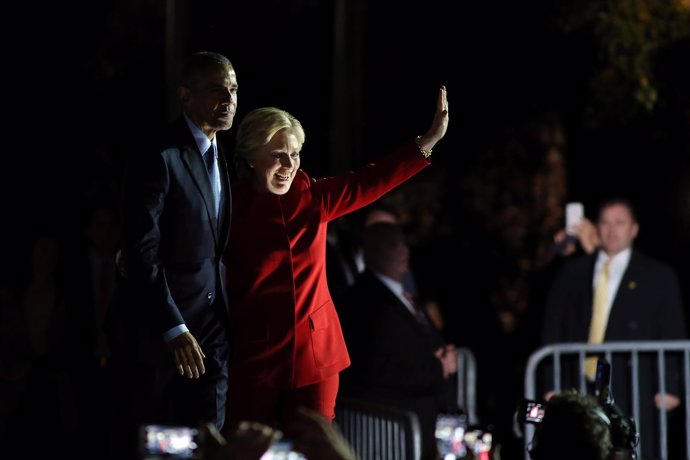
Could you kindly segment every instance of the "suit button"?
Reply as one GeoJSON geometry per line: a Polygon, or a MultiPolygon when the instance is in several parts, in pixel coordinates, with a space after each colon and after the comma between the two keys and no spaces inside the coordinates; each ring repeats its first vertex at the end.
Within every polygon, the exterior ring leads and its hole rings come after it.
{"type": "Polygon", "coordinates": [[[207,294],[207,298],[209,301],[212,300],[213,296],[213,292],[208,292],[207,294]]]}

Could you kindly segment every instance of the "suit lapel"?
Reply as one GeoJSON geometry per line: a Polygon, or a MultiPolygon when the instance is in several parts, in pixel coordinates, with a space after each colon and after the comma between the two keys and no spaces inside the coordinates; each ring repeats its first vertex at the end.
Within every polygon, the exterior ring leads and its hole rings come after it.
{"type": "Polygon", "coordinates": [[[214,240],[218,245],[218,224],[214,206],[213,192],[211,186],[209,175],[201,156],[196,147],[186,145],[182,152],[182,159],[190,174],[193,180],[197,186],[203,198],[208,216],[211,223],[214,240]]]}
{"type": "Polygon", "coordinates": [[[408,308],[394,293],[377,278],[374,279],[385,293],[385,304],[390,306],[393,310],[395,314],[399,316],[402,321],[408,324],[411,330],[419,337],[429,344],[430,348],[434,350],[443,345],[443,338],[437,331],[431,322],[430,318],[426,317],[427,321],[426,325],[420,322],[418,318],[408,308]]]}
{"type": "Polygon", "coordinates": [[[390,289],[386,286],[374,275],[370,274],[373,282],[378,286],[381,293],[382,299],[386,304],[391,306],[394,312],[405,321],[412,324],[416,330],[422,331],[422,326],[414,315],[390,289]]]}

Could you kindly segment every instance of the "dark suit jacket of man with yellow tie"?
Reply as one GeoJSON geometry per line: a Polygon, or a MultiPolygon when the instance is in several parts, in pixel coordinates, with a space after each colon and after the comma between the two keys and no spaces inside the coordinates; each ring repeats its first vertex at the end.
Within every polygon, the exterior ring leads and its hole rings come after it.
{"type": "MultiPolygon", "coordinates": [[[[683,340],[687,338],[686,326],[679,282],[674,269],[668,265],[647,255],[632,247],[632,241],[636,235],[635,231],[626,250],[630,249],[629,262],[623,273],[617,291],[609,294],[613,296],[603,342],[624,341],[683,340]]],[[[592,315],[594,271],[599,252],[581,256],[566,262],[556,277],[548,295],[542,326],[542,344],[587,342],[592,315]]],[[[649,355],[641,354],[640,359],[640,420],[636,420],[640,433],[644,458],[653,458],[658,436],[654,433],[658,412],[655,408],[653,398],[658,391],[656,387],[656,371],[649,355]]],[[[616,405],[632,417],[629,382],[630,370],[629,357],[613,355],[612,363],[611,386],[616,405]]],[[[676,395],[682,394],[679,384],[679,370],[672,361],[668,361],[667,392],[676,395]]],[[[574,365],[569,365],[564,359],[562,388],[579,387],[579,376],[574,365]]],[[[547,368],[543,381],[547,391],[553,388],[550,382],[551,369],[547,368]]],[[[612,201],[604,206],[630,206],[627,202],[612,201]]]]}
{"type": "MultiPolygon", "coordinates": [[[[670,267],[634,249],[631,254],[630,261],[615,295],[607,323],[604,341],[665,340],[685,340],[685,324],[682,320],[683,316],[683,308],[677,275],[670,267]]],[[[547,310],[544,318],[543,343],[572,342],[587,342],[592,312],[594,266],[597,254],[585,256],[567,263],[556,279],[547,302],[547,310]]]]}

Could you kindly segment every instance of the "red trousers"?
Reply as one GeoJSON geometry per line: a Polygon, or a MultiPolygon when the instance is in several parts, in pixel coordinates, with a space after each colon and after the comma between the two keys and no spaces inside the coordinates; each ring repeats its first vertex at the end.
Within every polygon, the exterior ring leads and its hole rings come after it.
{"type": "Polygon", "coordinates": [[[259,387],[253,382],[246,382],[231,376],[229,382],[225,427],[224,431],[233,431],[240,421],[257,421],[289,433],[290,424],[295,412],[298,407],[305,407],[322,415],[327,419],[332,421],[335,417],[335,405],[339,384],[339,375],[336,374],[320,382],[303,387],[292,389],[259,387]]]}

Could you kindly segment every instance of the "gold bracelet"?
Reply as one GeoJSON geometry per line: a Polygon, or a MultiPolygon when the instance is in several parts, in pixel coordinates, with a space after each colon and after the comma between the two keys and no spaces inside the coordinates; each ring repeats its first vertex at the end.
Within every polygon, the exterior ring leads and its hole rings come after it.
{"type": "Polygon", "coordinates": [[[424,149],[421,144],[421,135],[420,135],[416,137],[415,142],[420,152],[421,152],[425,159],[427,159],[431,156],[432,152],[432,149],[424,149]]]}

